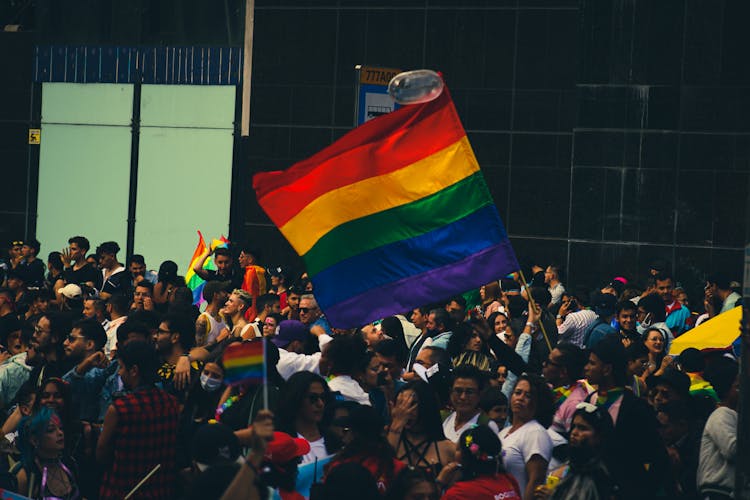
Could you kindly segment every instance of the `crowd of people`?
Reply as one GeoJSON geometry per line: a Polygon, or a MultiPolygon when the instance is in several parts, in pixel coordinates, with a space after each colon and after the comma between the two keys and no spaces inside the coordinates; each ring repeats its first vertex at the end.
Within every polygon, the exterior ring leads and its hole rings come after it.
{"type": "Polygon", "coordinates": [[[258,251],[242,244],[205,251],[192,270],[205,281],[200,309],[176,262],[164,261],[154,273],[137,253],[121,264],[117,242],[102,242],[93,252],[87,238],[75,235],[61,252],[51,252],[43,263],[38,240],[13,241],[0,267],[0,406],[3,430],[0,487],[30,498],[289,499],[614,499],[649,498],[716,499],[733,498],[737,427],[738,362],[731,350],[706,352],[690,348],[670,355],[673,340],[703,321],[742,304],[737,285],[722,275],[707,276],[701,310],[692,310],[665,262],[655,262],[642,278],[605,277],[595,290],[571,287],[556,263],[529,268],[529,284],[514,274],[467,292],[344,331],[329,324],[316,301],[314,285],[304,274],[296,276],[279,267],[263,267],[258,251]],[[226,383],[223,352],[236,342],[264,342],[265,364],[263,382],[226,383]],[[301,470],[313,469],[311,484],[301,487],[301,470]],[[203,269],[210,255],[215,269],[203,269]]]}

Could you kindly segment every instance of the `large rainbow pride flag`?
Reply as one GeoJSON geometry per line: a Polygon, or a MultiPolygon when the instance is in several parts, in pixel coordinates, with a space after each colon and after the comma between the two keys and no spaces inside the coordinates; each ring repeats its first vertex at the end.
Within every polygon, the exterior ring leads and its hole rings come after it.
{"type": "Polygon", "coordinates": [[[370,321],[449,297],[487,283],[519,269],[515,255],[447,89],[436,99],[427,103],[407,106],[368,122],[353,130],[325,149],[283,171],[259,173],[254,176],[253,184],[260,205],[302,258],[313,283],[317,300],[332,325],[340,328],[357,327],[370,321]]]}

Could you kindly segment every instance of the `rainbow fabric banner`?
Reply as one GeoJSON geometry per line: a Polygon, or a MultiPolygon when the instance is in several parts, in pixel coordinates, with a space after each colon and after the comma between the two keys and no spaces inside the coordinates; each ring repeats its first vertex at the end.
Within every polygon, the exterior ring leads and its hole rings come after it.
{"type": "Polygon", "coordinates": [[[223,362],[225,370],[225,380],[229,385],[246,384],[254,384],[258,385],[264,383],[264,377],[265,341],[261,339],[248,341],[231,343],[225,350],[223,356],[223,362]]]}
{"type": "Polygon", "coordinates": [[[302,258],[313,283],[317,300],[332,325],[341,328],[357,327],[370,321],[450,297],[495,280],[519,268],[515,255],[447,89],[438,98],[428,103],[405,106],[394,112],[370,121],[350,132],[324,150],[284,171],[259,173],[254,176],[253,184],[260,205],[302,258]]]}
{"type": "MultiPolygon", "coordinates": [[[[207,249],[202,233],[198,230],[199,241],[190,262],[185,278],[187,287],[192,291],[193,297],[193,304],[200,306],[204,301],[202,295],[202,291],[205,284],[205,280],[196,274],[193,268],[196,263],[207,249]]],[[[227,247],[229,242],[222,234],[221,239],[214,239],[211,243],[211,250],[221,247],[227,247]]],[[[209,256],[201,267],[206,270],[216,270],[216,266],[213,262],[213,257],[209,256]]]]}

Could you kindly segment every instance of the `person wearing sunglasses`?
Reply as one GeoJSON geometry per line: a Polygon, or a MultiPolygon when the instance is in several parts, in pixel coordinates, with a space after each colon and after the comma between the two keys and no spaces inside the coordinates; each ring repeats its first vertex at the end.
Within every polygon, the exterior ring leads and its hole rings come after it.
{"type": "Polygon", "coordinates": [[[74,407],[79,408],[79,419],[89,422],[96,422],[99,415],[101,397],[97,388],[97,382],[100,378],[98,373],[90,371],[91,367],[104,368],[109,364],[103,351],[107,338],[105,331],[99,322],[94,319],[86,319],[76,322],[63,343],[66,359],[70,363],[76,365],[62,377],[71,384],[74,407]]]}
{"type": "Polygon", "coordinates": [[[619,489],[609,471],[616,466],[615,458],[609,451],[614,428],[611,417],[605,409],[586,402],[580,402],[576,406],[569,432],[569,459],[567,463],[549,473],[546,484],[538,487],[535,491],[535,499],[539,500],[551,498],[558,500],[591,499],[609,499],[616,495],[619,489]]]}
{"type": "Polygon", "coordinates": [[[332,337],[333,333],[329,324],[322,312],[313,294],[305,294],[300,297],[300,301],[298,309],[300,321],[307,326],[314,335],[319,336],[324,333],[332,337]],[[315,332],[314,330],[322,330],[322,331],[315,332]]]}
{"type": "Polygon", "coordinates": [[[281,392],[275,418],[277,429],[290,435],[306,439],[310,445],[310,451],[302,457],[302,463],[308,463],[323,459],[335,453],[341,447],[341,442],[330,429],[334,408],[334,398],[325,380],[318,375],[303,370],[291,376],[281,392]]]}

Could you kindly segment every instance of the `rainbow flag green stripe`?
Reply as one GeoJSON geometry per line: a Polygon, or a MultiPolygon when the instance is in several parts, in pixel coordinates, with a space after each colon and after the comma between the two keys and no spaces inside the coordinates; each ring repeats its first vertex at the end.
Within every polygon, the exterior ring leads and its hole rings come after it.
{"type": "Polygon", "coordinates": [[[483,207],[494,203],[480,171],[438,192],[417,201],[345,223],[332,230],[317,242],[303,257],[308,274],[312,277],[340,261],[378,247],[424,234],[463,218],[483,207]]]}

